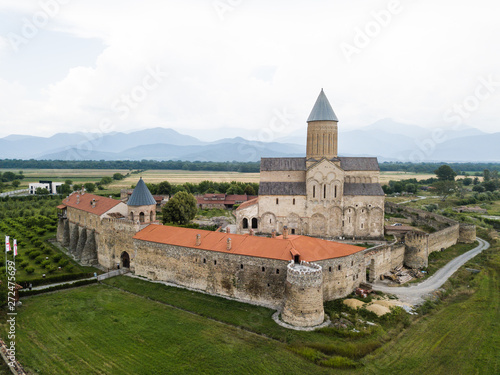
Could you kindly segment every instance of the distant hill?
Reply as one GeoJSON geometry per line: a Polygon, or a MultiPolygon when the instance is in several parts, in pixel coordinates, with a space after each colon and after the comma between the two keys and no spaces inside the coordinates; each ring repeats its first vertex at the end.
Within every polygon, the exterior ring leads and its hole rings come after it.
{"type": "MultiPolygon", "coordinates": [[[[239,130],[228,128],[218,133],[227,137],[209,142],[203,141],[193,136],[182,134],[170,128],[154,128],[126,133],[116,132],[102,135],[97,133],[60,133],[48,138],[13,134],[0,139],[0,159],[81,160],[149,160],[224,161],[257,161],[262,157],[288,157],[305,155],[306,124],[304,128],[272,142],[263,142],[248,140],[241,137],[230,137],[239,130]]],[[[444,126],[440,130],[423,128],[417,125],[399,123],[391,119],[383,119],[365,127],[352,130],[347,129],[341,122],[339,126],[339,154],[346,156],[376,156],[381,161],[435,161],[460,162],[464,161],[479,162],[493,162],[500,161],[500,133],[488,134],[467,126],[457,130],[444,126]]]]}

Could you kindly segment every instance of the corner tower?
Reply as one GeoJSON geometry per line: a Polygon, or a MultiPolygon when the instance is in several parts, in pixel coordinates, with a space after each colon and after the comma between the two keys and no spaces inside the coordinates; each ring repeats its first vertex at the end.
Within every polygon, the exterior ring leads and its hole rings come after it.
{"type": "Polygon", "coordinates": [[[322,89],[310,114],[307,120],[308,125],[307,134],[307,142],[306,159],[320,160],[322,158],[333,159],[337,158],[338,152],[338,146],[337,142],[338,136],[338,120],[323,90],[322,89]]]}

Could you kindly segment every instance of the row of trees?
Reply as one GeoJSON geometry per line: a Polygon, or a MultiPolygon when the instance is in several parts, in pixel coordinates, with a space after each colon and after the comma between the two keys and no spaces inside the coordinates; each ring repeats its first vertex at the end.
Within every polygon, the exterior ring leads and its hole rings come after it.
{"type": "Polygon", "coordinates": [[[113,169],[117,170],[124,169],[133,170],[137,169],[150,170],[156,170],[160,169],[171,170],[212,171],[227,171],[247,173],[255,173],[260,171],[260,162],[229,162],[181,161],[165,161],[149,160],[133,161],[127,160],[105,161],[91,161],[93,160],[79,161],[45,160],[36,160],[4,159],[0,161],[0,167],[5,168],[22,168],[51,169],[113,169]]]}
{"type": "MultiPolygon", "coordinates": [[[[405,162],[407,163],[399,162],[384,162],[380,164],[380,171],[399,171],[417,173],[433,173],[440,165],[440,163],[415,163],[405,162]]],[[[472,173],[478,176],[482,176],[482,173],[477,171],[482,171],[486,170],[493,171],[500,171],[500,163],[449,163],[448,166],[458,174],[456,175],[464,175],[472,173]]]]}
{"type": "Polygon", "coordinates": [[[187,183],[176,185],[171,184],[167,181],[164,181],[158,184],[147,183],[146,185],[152,194],[167,195],[173,195],[181,191],[193,194],[217,193],[228,194],[237,194],[258,195],[259,183],[248,183],[232,181],[230,182],[218,182],[205,180],[198,184],[194,183],[187,183]]]}

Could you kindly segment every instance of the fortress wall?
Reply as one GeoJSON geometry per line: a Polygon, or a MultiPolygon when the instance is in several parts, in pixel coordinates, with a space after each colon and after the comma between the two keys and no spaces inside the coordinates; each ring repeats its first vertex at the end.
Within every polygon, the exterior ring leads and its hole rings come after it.
{"type": "Polygon", "coordinates": [[[268,259],[223,253],[213,251],[155,243],[139,240],[134,240],[136,255],[134,261],[136,275],[144,276],[152,280],[161,280],[219,295],[232,297],[240,300],[278,308],[283,304],[288,261],[268,259]]]}
{"type": "Polygon", "coordinates": [[[351,293],[360,283],[365,281],[365,264],[363,252],[361,251],[346,257],[317,261],[313,262],[323,267],[323,300],[326,301],[344,297],[351,293]]]}
{"type": "Polygon", "coordinates": [[[364,268],[369,270],[369,280],[365,281],[372,282],[380,278],[380,276],[399,266],[403,265],[405,250],[404,244],[396,242],[388,244],[382,244],[366,250],[363,252],[364,260],[364,268]]]}
{"type": "Polygon", "coordinates": [[[95,239],[97,245],[98,263],[104,267],[113,269],[116,268],[120,261],[121,254],[125,251],[130,255],[130,269],[134,271],[134,263],[135,251],[132,237],[139,231],[140,227],[139,225],[129,220],[103,218],[100,223],[99,227],[100,229],[99,234],[96,230],[95,239]]]}
{"type": "Polygon", "coordinates": [[[458,242],[459,234],[459,225],[458,223],[452,226],[433,233],[429,234],[428,243],[429,248],[428,249],[428,255],[435,251],[440,251],[454,245],[458,242]]]}
{"type": "Polygon", "coordinates": [[[460,223],[459,230],[459,242],[464,243],[472,243],[476,241],[476,227],[474,224],[460,223]]]}
{"type": "Polygon", "coordinates": [[[410,207],[398,205],[390,202],[385,202],[385,212],[394,214],[398,213],[415,222],[420,225],[428,225],[433,227],[438,230],[442,229],[447,226],[453,226],[459,222],[441,215],[418,209],[410,207]]]}

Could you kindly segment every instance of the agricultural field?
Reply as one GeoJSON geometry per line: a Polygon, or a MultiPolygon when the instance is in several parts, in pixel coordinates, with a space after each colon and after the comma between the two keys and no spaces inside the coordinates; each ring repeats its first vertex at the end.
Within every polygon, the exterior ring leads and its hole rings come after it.
{"type": "MultiPolygon", "coordinates": [[[[18,255],[15,260],[17,268],[17,282],[25,287],[29,281],[34,284],[43,283],[44,273],[47,280],[55,278],[66,279],[78,278],[89,273],[93,273],[94,269],[90,267],[81,267],[55,246],[47,241],[55,236],[57,225],[56,207],[60,202],[57,197],[37,197],[31,196],[7,199],[0,201],[0,244],[5,247],[5,235],[10,236],[11,248],[13,248],[13,240],[17,239],[18,249],[18,255]]],[[[5,253],[3,250],[0,254],[0,264],[5,266],[5,253]]],[[[8,254],[8,260],[13,260],[13,251],[8,254]]]]}
{"type": "Polygon", "coordinates": [[[108,188],[111,189],[124,189],[136,184],[139,177],[142,177],[145,182],[157,184],[163,181],[167,181],[172,184],[195,183],[199,183],[206,180],[220,182],[229,182],[233,181],[240,182],[259,182],[259,173],[220,172],[206,171],[163,170],[148,170],[137,174],[133,174],[123,180],[113,182],[108,188]]]}

